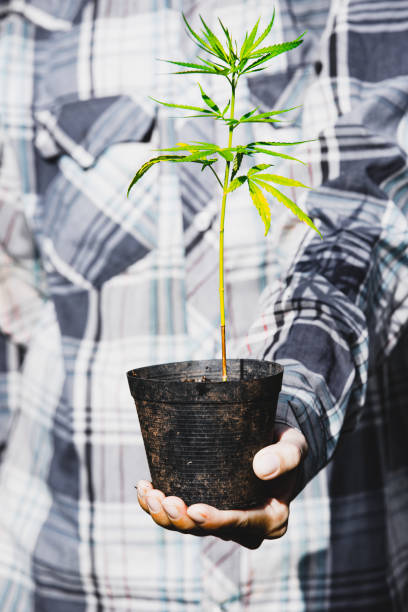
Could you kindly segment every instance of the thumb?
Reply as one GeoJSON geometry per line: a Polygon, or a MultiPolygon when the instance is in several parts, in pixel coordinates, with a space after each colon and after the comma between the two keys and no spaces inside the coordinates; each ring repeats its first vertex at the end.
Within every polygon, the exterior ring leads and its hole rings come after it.
{"type": "Polygon", "coordinates": [[[255,456],[253,460],[253,468],[256,475],[263,480],[269,480],[277,477],[296,468],[301,461],[307,450],[307,445],[306,440],[301,432],[295,429],[289,427],[279,434],[279,441],[260,450],[255,456]]]}

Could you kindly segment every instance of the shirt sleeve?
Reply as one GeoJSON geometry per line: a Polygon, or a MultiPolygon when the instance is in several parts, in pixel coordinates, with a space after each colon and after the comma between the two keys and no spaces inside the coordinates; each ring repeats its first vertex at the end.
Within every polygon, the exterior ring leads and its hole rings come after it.
{"type": "Polygon", "coordinates": [[[284,367],[284,375],[277,413],[277,421],[300,429],[307,439],[309,450],[302,467],[299,490],[331,459],[342,429],[353,427],[364,408],[366,385],[369,372],[390,353],[407,322],[408,304],[408,225],[402,199],[395,195],[406,181],[407,173],[403,151],[390,143],[385,155],[374,160],[368,152],[364,163],[359,163],[355,169],[345,163],[338,177],[310,193],[308,211],[318,224],[324,240],[309,231],[285,279],[275,286],[267,287],[262,297],[259,314],[249,333],[248,342],[252,356],[280,362],[284,367]]]}

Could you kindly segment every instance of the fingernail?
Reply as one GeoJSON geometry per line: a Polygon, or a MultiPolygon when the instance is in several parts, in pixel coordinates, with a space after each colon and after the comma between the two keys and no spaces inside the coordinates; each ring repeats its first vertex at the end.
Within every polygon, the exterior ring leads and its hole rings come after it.
{"type": "Polygon", "coordinates": [[[279,470],[280,464],[278,456],[274,453],[265,453],[267,452],[259,454],[254,461],[254,467],[258,475],[264,478],[269,478],[275,475],[279,470]]]}
{"type": "Polygon", "coordinates": [[[154,496],[152,495],[147,497],[147,504],[149,508],[150,512],[155,513],[153,514],[160,512],[161,510],[161,502],[154,496]]]}
{"type": "Polygon", "coordinates": [[[146,488],[146,487],[148,488],[152,486],[150,482],[146,480],[142,479],[137,482],[137,487],[142,486],[140,487],[146,488]]]}
{"type": "Polygon", "coordinates": [[[139,485],[135,488],[137,489],[137,494],[139,498],[144,498],[146,493],[146,487],[142,486],[144,485],[139,485]]]}
{"type": "Polygon", "coordinates": [[[198,508],[188,508],[187,513],[189,517],[197,523],[202,523],[206,521],[208,517],[206,515],[203,511],[198,508]]]}
{"type": "Polygon", "coordinates": [[[144,496],[149,488],[150,490],[151,488],[147,482],[143,480],[139,480],[135,488],[137,489],[137,492],[140,497],[140,495],[144,496]]]}
{"type": "Polygon", "coordinates": [[[178,519],[180,516],[180,512],[178,508],[173,504],[168,502],[163,502],[162,506],[169,517],[174,520],[174,519],[178,519]]]}

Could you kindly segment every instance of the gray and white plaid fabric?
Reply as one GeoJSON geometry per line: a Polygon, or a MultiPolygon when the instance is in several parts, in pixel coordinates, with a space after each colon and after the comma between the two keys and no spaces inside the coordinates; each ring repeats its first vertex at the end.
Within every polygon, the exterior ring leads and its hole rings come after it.
{"type": "MultiPolygon", "coordinates": [[[[274,39],[280,43],[309,30],[302,47],[276,58],[270,69],[241,85],[242,108],[254,103],[264,109],[298,106],[290,126],[242,129],[242,141],[266,136],[282,140],[315,138],[295,151],[309,166],[279,165],[316,189],[300,199],[326,238],[321,241],[277,205],[272,204],[272,236],[265,240],[259,216],[245,194],[231,194],[225,237],[230,356],[272,357],[286,366],[278,419],[303,430],[310,447],[286,536],[252,551],[212,538],[200,539],[159,529],[139,508],[133,484],[148,473],[139,427],[125,379],[125,371],[138,365],[219,355],[217,281],[217,219],[219,196],[212,177],[194,168],[152,168],[126,200],[126,188],[137,166],[157,147],[188,139],[224,138],[203,120],[175,119],[147,97],[197,103],[196,80],[173,76],[155,59],[193,57],[194,50],[183,30],[181,10],[196,24],[200,13],[215,26],[218,15],[239,35],[261,14],[266,20],[274,8],[269,0],[212,2],[128,0],[8,0],[0,4],[0,428],[0,609],[4,612],[156,611],[165,612],[213,611],[290,612],[332,610],[408,610],[408,333],[408,170],[408,0],[277,0],[274,39]]],[[[201,79],[213,98],[223,100],[222,83],[201,79]]]]}

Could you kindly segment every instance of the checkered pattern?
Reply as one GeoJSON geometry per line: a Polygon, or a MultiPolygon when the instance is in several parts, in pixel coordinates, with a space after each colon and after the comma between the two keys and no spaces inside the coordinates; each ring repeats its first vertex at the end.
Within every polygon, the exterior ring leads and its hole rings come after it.
{"type": "MultiPolygon", "coordinates": [[[[140,431],[125,379],[127,369],[160,362],[219,356],[217,269],[219,190],[213,176],[197,168],[160,165],[149,171],[126,200],[126,188],[136,168],[157,148],[188,140],[224,139],[226,135],[204,120],[178,119],[147,97],[196,104],[200,96],[194,79],[171,76],[155,58],[193,58],[194,48],[184,33],[181,10],[196,24],[200,13],[215,27],[217,15],[239,36],[261,13],[266,20],[272,11],[270,0],[230,0],[221,3],[174,0],[69,0],[7,0],[0,5],[0,453],[0,607],[3,612],[200,611],[294,612],[349,609],[376,612],[408,609],[408,457],[407,453],[408,283],[408,76],[407,54],[408,6],[407,0],[278,0],[273,34],[276,41],[289,40],[308,30],[304,44],[240,85],[242,111],[252,104],[264,109],[298,106],[289,125],[243,127],[236,141],[316,139],[298,147],[296,154],[309,163],[301,168],[279,161],[277,171],[315,186],[312,193],[297,196],[324,234],[323,242],[278,205],[272,202],[272,235],[264,240],[261,221],[243,189],[231,194],[225,235],[229,355],[276,359],[286,366],[277,419],[304,431],[310,447],[292,506],[288,534],[253,551],[213,538],[200,539],[159,529],[139,508],[133,484],[148,473],[140,431]]],[[[225,92],[221,80],[202,78],[203,88],[221,102],[225,92]]]]}

